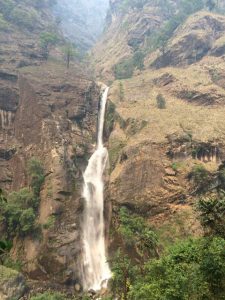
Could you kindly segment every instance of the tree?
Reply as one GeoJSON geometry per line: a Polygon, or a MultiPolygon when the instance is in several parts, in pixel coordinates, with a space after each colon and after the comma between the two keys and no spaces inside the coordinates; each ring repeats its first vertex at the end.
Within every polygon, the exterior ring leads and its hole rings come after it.
{"type": "Polygon", "coordinates": [[[5,202],[6,204],[7,201],[6,196],[5,198],[4,193],[2,189],[0,187],[0,203],[4,203],[5,202]]]}
{"type": "Polygon", "coordinates": [[[166,107],[166,101],[162,94],[158,94],[156,98],[157,106],[159,109],[165,109],[166,107]]]}
{"type": "Polygon", "coordinates": [[[12,249],[13,243],[11,241],[5,240],[0,240],[0,263],[3,264],[11,249],[12,249]]]}
{"type": "Polygon", "coordinates": [[[130,258],[122,252],[120,248],[116,253],[112,261],[111,260],[113,277],[112,282],[112,290],[114,294],[114,296],[119,296],[119,299],[127,300],[128,299],[128,294],[131,286],[131,282],[134,280],[136,271],[134,266],[130,258]]]}
{"type": "Polygon", "coordinates": [[[70,65],[70,63],[78,54],[77,50],[76,49],[71,43],[68,43],[63,50],[65,57],[67,69],[69,69],[70,65]]]}
{"type": "Polygon", "coordinates": [[[27,169],[30,181],[30,185],[33,191],[34,195],[34,196],[39,197],[42,184],[44,183],[45,178],[44,173],[44,169],[41,162],[36,158],[34,157],[28,161],[28,164],[27,169]]]}
{"type": "Polygon", "coordinates": [[[136,51],[133,56],[133,63],[134,65],[137,69],[142,70],[144,69],[144,57],[145,57],[143,52],[141,51],[136,51]]]}
{"type": "Polygon", "coordinates": [[[197,300],[201,299],[220,300],[224,299],[225,264],[225,258],[224,254],[225,240],[220,238],[208,239],[202,239],[181,241],[170,248],[168,252],[159,259],[155,260],[150,260],[145,266],[144,273],[140,274],[136,277],[135,283],[131,288],[129,294],[129,299],[134,300],[160,300],[164,299],[169,300],[185,300],[190,299],[197,300]]]}
{"type": "Polygon", "coordinates": [[[122,82],[120,80],[119,85],[119,99],[121,103],[124,99],[124,87],[122,82]]]}
{"type": "Polygon", "coordinates": [[[49,55],[50,49],[50,48],[58,42],[58,38],[56,34],[55,33],[47,32],[42,32],[40,36],[40,40],[41,50],[42,48],[44,58],[47,60],[49,55]]]}
{"type": "Polygon", "coordinates": [[[24,236],[31,233],[37,229],[36,220],[40,198],[40,190],[42,185],[44,181],[44,170],[39,160],[33,158],[28,161],[28,173],[30,181],[30,188],[23,188],[17,192],[13,192],[9,194],[6,201],[4,197],[0,194],[0,209],[1,221],[5,225],[7,229],[7,233],[8,237],[13,237],[17,235],[24,236]]]}
{"type": "Polygon", "coordinates": [[[114,72],[115,78],[121,80],[119,79],[124,79],[131,78],[133,75],[134,69],[133,60],[131,59],[126,59],[124,60],[123,60],[114,66],[114,72]]]}
{"type": "Polygon", "coordinates": [[[199,164],[194,166],[193,167],[191,171],[188,176],[193,182],[197,191],[201,192],[203,190],[204,192],[209,185],[211,178],[210,174],[202,164],[199,164]]]}
{"type": "Polygon", "coordinates": [[[211,235],[215,236],[216,235],[225,238],[225,196],[223,195],[222,197],[216,198],[203,198],[198,201],[197,205],[197,209],[200,215],[200,220],[202,225],[205,230],[206,235],[211,235]]]}
{"type": "Polygon", "coordinates": [[[126,246],[133,246],[139,259],[144,260],[148,258],[153,256],[157,256],[157,242],[158,242],[156,234],[152,231],[150,226],[145,222],[144,218],[130,213],[126,207],[121,207],[119,214],[120,222],[119,226],[118,231],[122,236],[126,246]]]}

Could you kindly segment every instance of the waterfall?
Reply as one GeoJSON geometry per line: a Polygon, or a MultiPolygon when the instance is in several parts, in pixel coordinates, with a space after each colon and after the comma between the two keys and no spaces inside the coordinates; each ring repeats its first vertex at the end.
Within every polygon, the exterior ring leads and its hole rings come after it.
{"type": "Polygon", "coordinates": [[[83,225],[83,251],[82,276],[83,286],[84,290],[91,290],[98,291],[107,286],[107,283],[111,275],[106,256],[104,221],[104,188],[103,175],[108,159],[108,153],[103,144],[103,135],[105,112],[106,105],[109,88],[107,86],[102,96],[98,122],[97,147],[95,151],[89,160],[88,165],[83,175],[84,179],[83,196],[85,200],[84,217],[82,227],[83,225]]]}

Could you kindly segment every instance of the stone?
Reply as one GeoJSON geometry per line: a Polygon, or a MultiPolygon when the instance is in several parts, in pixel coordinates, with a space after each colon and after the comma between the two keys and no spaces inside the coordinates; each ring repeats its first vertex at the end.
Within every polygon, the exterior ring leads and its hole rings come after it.
{"type": "Polygon", "coordinates": [[[75,284],[74,289],[75,287],[75,291],[80,292],[81,291],[81,287],[80,284],[76,283],[78,284],[75,284]]]}
{"type": "Polygon", "coordinates": [[[24,294],[26,290],[26,287],[25,280],[22,274],[21,274],[15,270],[10,269],[3,266],[0,266],[0,299],[3,300],[17,300],[21,298],[24,294]]]}

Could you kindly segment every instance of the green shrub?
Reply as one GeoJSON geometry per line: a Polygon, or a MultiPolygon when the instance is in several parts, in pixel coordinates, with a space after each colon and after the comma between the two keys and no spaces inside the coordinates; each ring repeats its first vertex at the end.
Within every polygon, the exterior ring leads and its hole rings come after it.
{"type": "Polygon", "coordinates": [[[3,264],[4,261],[7,257],[9,253],[12,248],[13,245],[11,241],[5,240],[0,240],[0,262],[3,264]]]}
{"type": "Polygon", "coordinates": [[[53,46],[57,43],[59,39],[57,35],[55,33],[49,32],[42,32],[40,36],[40,44],[43,51],[43,55],[46,59],[48,58],[51,46],[53,46]]]}
{"type": "Polygon", "coordinates": [[[76,58],[77,58],[79,54],[78,51],[74,45],[70,43],[67,43],[63,48],[62,50],[64,55],[64,60],[65,58],[67,68],[69,69],[71,61],[72,61],[76,58]]]}
{"type": "Polygon", "coordinates": [[[163,95],[162,94],[158,94],[156,98],[157,106],[159,109],[165,109],[166,107],[166,101],[163,95]]]}
{"type": "Polygon", "coordinates": [[[20,271],[22,270],[22,262],[19,260],[14,260],[9,257],[9,253],[8,255],[4,260],[3,264],[4,266],[13,270],[20,271]]]}
{"type": "Polygon", "coordinates": [[[133,74],[134,70],[134,68],[133,61],[129,59],[126,59],[122,61],[114,66],[114,72],[115,78],[121,80],[119,79],[124,79],[131,78],[133,74]]]}
{"type": "Polygon", "coordinates": [[[44,169],[41,163],[37,158],[33,157],[28,162],[28,173],[30,180],[30,182],[34,195],[38,197],[40,193],[41,187],[44,182],[45,178],[44,173],[44,169]]]}
{"type": "Polygon", "coordinates": [[[119,99],[121,103],[124,99],[124,87],[122,82],[120,80],[119,85],[119,99]]]}
{"type": "Polygon", "coordinates": [[[148,257],[156,254],[157,250],[156,251],[157,245],[157,237],[155,233],[151,229],[149,225],[145,222],[144,218],[135,215],[130,213],[125,207],[122,207],[119,213],[120,225],[117,231],[122,235],[123,239],[128,246],[134,246],[137,253],[141,257],[148,257]]]}
{"type": "Polygon", "coordinates": [[[8,201],[4,203],[0,204],[0,210],[3,217],[3,220],[7,227],[7,231],[10,237],[17,235],[15,234],[25,235],[32,232],[35,228],[35,219],[36,215],[35,210],[37,206],[37,199],[26,187],[17,192],[11,193],[8,197],[8,201]]]}
{"type": "Polygon", "coordinates": [[[142,70],[144,69],[144,60],[145,56],[143,52],[141,51],[136,51],[133,56],[133,64],[137,69],[142,70]]]}
{"type": "Polygon", "coordinates": [[[136,51],[132,57],[121,61],[117,64],[114,67],[114,75],[116,79],[124,79],[131,78],[133,75],[135,69],[143,70],[144,68],[144,58],[145,56],[143,52],[139,50],[140,51],[136,51]]]}
{"type": "Polygon", "coordinates": [[[197,205],[197,209],[200,215],[200,220],[202,225],[205,230],[206,235],[217,235],[222,237],[225,238],[225,197],[223,194],[223,196],[216,198],[203,198],[198,201],[197,205]]]}
{"type": "Polygon", "coordinates": [[[192,299],[223,299],[225,288],[224,284],[225,276],[225,258],[224,254],[225,240],[220,238],[208,239],[210,240],[205,239],[182,241],[173,246],[167,253],[159,259],[149,261],[136,279],[134,284],[132,284],[128,299],[133,300],[148,300],[177,299],[181,300],[192,299]]]}
{"type": "Polygon", "coordinates": [[[36,216],[33,208],[29,208],[25,210],[21,213],[19,220],[20,227],[20,231],[24,234],[26,234],[30,232],[34,229],[35,225],[35,222],[36,216]]]}
{"type": "MultiPolygon", "coordinates": [[[[28,163],[28,174],[29,176],[31,189],[27,188],[23,188],[17,192],[13,192],[9,194],[6,202],[3,197],[3,199],[0,203],[1,221],[7,226],[7,230],[8,236],[13,237],[18,234],[22,236],[32,233],[37,230],[36,220],[40,199],[40,190],[45,178],[44,175],[44,170],[40,162],[36,158],[32,158],[28,163]]],[[[0,200],[2,197],[0,192],[0,194],[0,200]]]]}
{"type": "Polygon", "coordinates": [[[54,227],[56,221],[56,217],[53,215],[49,217],[47,221],[43,226],[44,229],[49,229],[53,227],[54,227]]]}
{"type": "Polygon", "coordinates": [[[35,296],[31,297],[31,299],[29,300],[67,300],[66,296],[63,295],[63,294],[55,292],[53,293],[54,292],[50,293],[52,292],[47,292],[43,294],[39,294],[35,296]]]}
{"type": "Polygon", "coordinates": [[[195,165],[192,169],[192,170],[189,175],[189,179],[190,177],[194,182],[195,184],[200,185],[205,183],[209,178],[209,173],[205,168],[203,165],[195,165]]]}
{"type": "Polygon", "coordinates": [[[115,254],[111,262],[113,276],[112,279],[112,284],[111,284],[114,297],[113,299],[117,299],[118,294],[121,298],[119,299],[129,299],[128,294],[130,290],[131,282],[135,281],[135,276],[137,276],[137,274],[136,269],[132,262],[132,261],[129,256],[123,254],[123,253],[119,248],[115,254]]]}

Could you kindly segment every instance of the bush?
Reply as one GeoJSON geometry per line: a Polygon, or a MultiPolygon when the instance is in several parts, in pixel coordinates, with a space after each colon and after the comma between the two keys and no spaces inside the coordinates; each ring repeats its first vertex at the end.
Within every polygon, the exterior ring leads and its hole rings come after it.
{"type": "Polygon", "coordinates": [[[43,226],[44,229],[49,229],[53,227],[54,227],[56,221],[56,217],[53,215],[49,217],[47,221],[43,226]]]}
{"type": "Polygon", "coordinates": [[[65,58],[67,68],[69,69],[71,61],[73,61],[77,56],[78,58],[78,51],[74,45],[70,43],[67,43],[63,49],[62,48],[64,55],[64,60],[65,58]]]}
{"type": "Polygon", "coordinates": [[[119,79],[124,79],[131,78],[133,76],[134,68],[133,61],[129,59],[127,59],[119,63],[114,66],[114,72],[115,78],[121,80],[119,79]]]}
{"type": "Polygon", "coordinates": [[[31,297],[31,299],[29,300],[67,300],[66,296],[63,295],[63,294],[55,292],[54,293],[48,292],[45,293],[36,295],[36,296],[31,297]]]}
{"type": "Polygon", "coordinates": [[[114,256],[111,262],[112,266],[112,271],[113,275],[112,280],[112,290],[114,295],[113,299],[117,299],[116,295],[118,295],[122,298],[119,299],[128,299],[128,294],[130,290],[130,288],[131,282],[135,280],[135,276],[137,276],[137,274],[136,269],[131,260],[128,256],[123,254],[121,250],[119,249],[114,256]]]}
{"type": "Polygon", "coordinates": [[[36,158],[32,158],[28,163],[28,174],[30,178],[31,189],[27,188],[23,188],[17,192],[13,192],[9,194],[6,201],[0,192],[0,202],[1,222],[5,223],[7,227],[7,232],[9,237],[13,237],[18,234],[22,236],[29,234],[36,230],[37,226],[35,221],[37,216],[39,203],[40,199],[40,190],[42,185],[44,181],[44,170],[40,162],[36,158]]]}
{"type": "Polygon", "coordinates": [[[37,200],[29,189],[25,188],[17,192],[11,193],[8,197],[8,201],[0,204],[0,211],[3,217],[3,220],[7,227],[7,232],[10,238],[16,235],[16,234],[25,235],[32,232],[35,228],[35,221],[36,215],[34,207],[37,208],[37,200]]]}
{"type": "Polygon", "coordinates": [[[134,300],[148,300],[177,299],[181,300],[192,299],[224,299],[225,261],[224,250],[225,244],[225,240],[220,238],[191,240],[182,242],[182,241],[170,248],[169,252],[159,259],[150,261],[145,265],[144,270],[136,279],[129,294],[129,299],[134,300]]]}
{"type": "Polygon", "coordinates": [[[44,183],[45,178],[44,173],[44,169],[41,163],[36,157],[32,158],[28,161],[28,174],[30,178],[30,184],[32,188],[33,192],[36,197],[39,197],[40,192],[42,184],[44,183]]]}
{"type": "Polygon", "coordinates": [[[158,94],[156,98],[157,106],[159,109],[165,109],[166,107],[166,101],[162,94],[158,94]]]}
{"type": "Polygon", "coordinates": [[[205,168],[203,165],[197,165],[193,167],[191,173],[190,171],[189,178],[191,178],[193,180],[196,185],[201,185],[206,183],[207,180],[208,182],[209,177],[209,173],[205,168]]]}
{"type": "Polygon", "coordinates": [[[12,248],[13,245],[11,241],[5,240],[0,240],[0,261],[3,265],[3,263],[7,257],[9,253],[12,248]]]}
{"type": "Polygon", "coordinates": [[[124,99],[124,87],[122,82],[120,80],[119,85],[119,99],[121,103],[124,99]]]}
{"type": "Polygon", "coordinates": [[[156,255],[157,251],[157,242],[158,242],[156,234],[152,231],[149,225],[145,222],[144,218],[135,215],[130,213],[125,207],[121,207],[119,214],[120,224],[118,231],[122,235],[123,239],[128,246],[134,246],[137,253],[140,257],[145,258],[154,255],[156,255]]]}
{"type": "Polygon", "coordinates": [[[197,209],[200,215],[200,219],[201,223],[204,228],[207,235],[216,235],[225,238],[225,198],[223,194],[223,197],[219,198],[203,198],[198,201],[197,205],[197,209]]]}
{"type": "Polygon", "coordinates": [[[50,49],[51,46],[55,45],[58,41],[59,40],[57,35],[55,33],[47,32],[42,32],[40,36],[40,44],[43,51],[43,57],[47,59],[49,55],[50,49]]]}
{"type": "Polygon", "coordinates": [[[132,57],[124,60],[120,62],[114,66],[114,75],[116,79],[124,79],[131,78],[135,69],[143,70],[144,68],[144,58],[145,56],[143,52],[141,51],[136,51],[132,57]]]}
{"type": "Polygon", "coordinates": [[[145,56],[143,52],[141,51],[136,51],[133,56],[133,63],[136,68],[140,70],[143,70],[144,68],[144,58],[145,56]]]}

